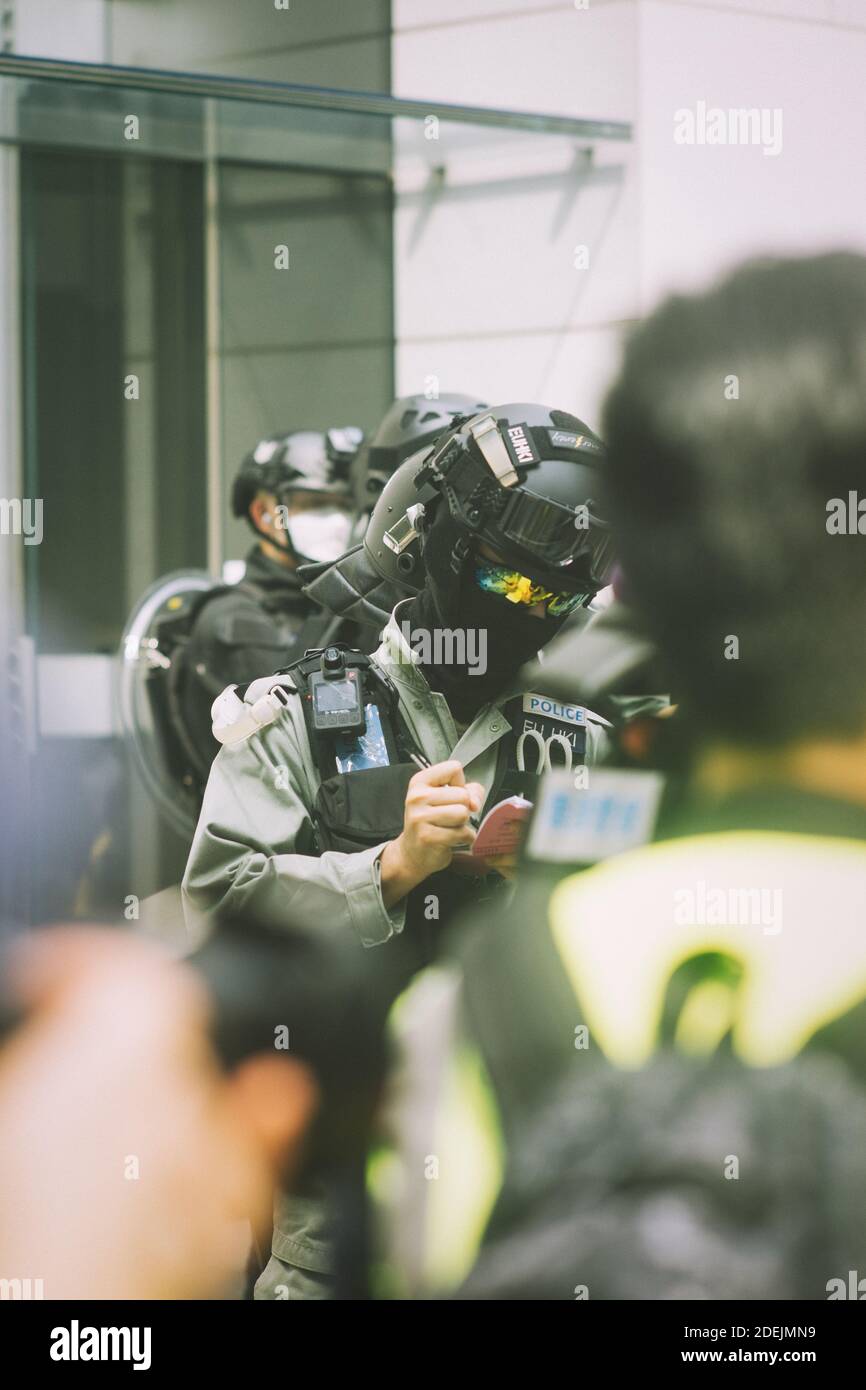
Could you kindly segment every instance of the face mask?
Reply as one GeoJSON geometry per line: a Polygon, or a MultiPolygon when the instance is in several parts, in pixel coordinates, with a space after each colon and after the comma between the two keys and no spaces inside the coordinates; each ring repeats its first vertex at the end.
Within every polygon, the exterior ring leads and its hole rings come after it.
{"type": "Polygon", "coordinates": [[[287,529],[290,544],[296,555],[304,561],[321,563],[334,561],[344,553],[350,544],[351,534],[351,515],[341,508],[320,508],[289,515],[287,529]]]}
{"type": "Polygon", "coordinates": [[[444,694],[454,716],[462,722],[469,722],[482,705],[497,698],[515,679],[518,671],[560,629],[562,618],[532,616],[523,604],[505,601],[505,597],[478,586],[471,558],[458,580],[451,565],[452,548],[461,531],[447,516],[437,517],[427,539],[424,551],[426,584],[407,612],[413,628],[425,630],[466,628],[483,635],[487,669],[482,673],[454,663],[444,668],[424,666],[431,687],[444,694]]]}

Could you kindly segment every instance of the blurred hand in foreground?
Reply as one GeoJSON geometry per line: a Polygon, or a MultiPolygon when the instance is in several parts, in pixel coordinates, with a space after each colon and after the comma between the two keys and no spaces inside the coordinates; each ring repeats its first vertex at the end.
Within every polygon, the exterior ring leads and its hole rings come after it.
{"type": "Polygon", "coordinates": [[[0,1279],[42,1279],[45,1298],[98,1299],[217,1297],[228,1293],[244,1262],[248,1232],[243,1218],[268,1210],[275,1175],[298,1145],[316,1104],[316,1086],[307,1068],[282,1056],[255,1056],[227,1076],[219,1068],[207,1037],[208,1003],[203,987],[190,971],[150,945],[116,930],[71,927],[46,930],[15,946],[6,966],[6,987],[27,1016],[0,1050],[0,1279]]]}

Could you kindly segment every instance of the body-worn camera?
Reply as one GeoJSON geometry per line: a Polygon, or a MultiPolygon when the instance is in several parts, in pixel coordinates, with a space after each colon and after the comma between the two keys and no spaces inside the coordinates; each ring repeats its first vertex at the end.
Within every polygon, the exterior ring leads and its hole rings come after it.
{"type": "Polygon", "coordinates": [[[310,710],[313,728],[319,732],[362,735],[366,729],[364,696],[359,669],[347,668],[344,653],[339,647],[328,647],[322,653],[320,670],[309,675],[310,710]]]}

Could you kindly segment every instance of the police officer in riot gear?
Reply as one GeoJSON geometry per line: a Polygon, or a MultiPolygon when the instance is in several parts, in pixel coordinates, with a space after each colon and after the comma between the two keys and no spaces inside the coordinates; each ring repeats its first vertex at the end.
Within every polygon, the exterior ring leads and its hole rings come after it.
{"type": "Polygon", "coordinates": [[[304,562],[333,560],[347,544],[351,527],[350,464],[364,435],[355,427],[279,434],[262,440],[241,464],[231,494],[235,516],[246,517],[257,538],[246,559],[241,582],[217,582],[206,570],[176,570],[157,579],[136,603],[126,623],[118,654],[117,705],[121,726],[136,768],[160,813],[188,844],[194,830],[211,764],[218,746],[211,734],[211,705],[228,680],[241,680],[282,663],[323,640],[334,620],[304,593],[297,573],[304,562]]]}
{"type": "Polygon", "coordinates": [[[336,564],[306,567],[301,576],[308,597],[323,608],[343,619],[342,633],[348,623],[354,624],[354,639],[364,651],[373,651],[396,603],[407,592],[402,582],[394,582],[371,561],[367,548],[359,544],[381,491],[398,468],[411,456],[434,443],[459,418],[474,415],[487,407],[475,397],[458,393],[446,393],[431,399],[421,393],[397,399],[389,408],[370,440],[363,443],[352,463],[350,473],[356,517],[352,532],[356,543],[336,564]]]}
{"type": "Polygon", "coordinates": [[[234,516],[246,518],[257,539],[247,554],[243,579],[238,584],[218,587],[199,599],[184,656],[179,709],[184,728],[205,777],[218,746],[211,733],[211,704],[228,683],[249,679],[269,667],[276,668],[322,639],[330,620],[303,591],[297,572],[300,565],[337,559],[349,543],[351,523],[350,462],[361,440],[361,431],[350,427],[326,432],[302,431],[265,437],[243,460],[233,483],[231,503],[234,516]]]}
{"type": "MultiPolygon", "coordinates": [[[[463,904],[500,892],[513,867],[510,852],[472,863],[473,820],[511,794],[531,793],[535,777],[547,764],[574,766],[595,760],[606,736],[602,724],[580,705],[561,703],[516,685],[518,666],[557,632],[568,613],[588,602],[607,579],[611,561],[608,529],[598,502],[605,451],[596,436],[575,416],[536,405],[515,403],[461,421],[436,444],[407,460],[387,484],[375,509],[364,545],[383,577],[415,592],[397,605],[373,656],[335,646],[309,653],[286,671],[227,690],[214,705],[214,734],[225,746],[214,762],[183,884],[189,911],[254,910],[278,922],[289,914],[380,948],[383,1004],[436,953],[440,930],[463,904]]],[[[272,1265],[260,1288],[265,1297],[282,1283],[304,1298],[328,1289],[330,1251],[319,1199],[311,1192],[308,1205],[296,1198],[278,1214],[272,1265]]]]}

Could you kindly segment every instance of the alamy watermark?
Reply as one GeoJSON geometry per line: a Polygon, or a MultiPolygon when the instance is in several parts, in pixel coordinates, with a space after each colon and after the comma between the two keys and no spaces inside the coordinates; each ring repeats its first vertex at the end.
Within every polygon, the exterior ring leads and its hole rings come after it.
{"type": "Polygon", "coordinates": [[[148,1327],[130,1326],[110,1327],[81,1325],[78,1319],[73,1319],[69,1327],[61,1325],[53,1328],[51,1332],[50,1358],[55,1361],[131,1361],[133,1371],[150,1369],[151,1363],[152,1328],[148,1327]]]}
{"type": "Polygon", "coordinates": [[[485,675],[487,668],[487,629],[469,628],[436,628],[431,630],[423,628],[415,628],[405,620],[399,625],[403,639],[425,666],[456,666],[467,667],[469,675],[485,675]]]}
{"type": "Polygon", "coordinates": [[[681,145],[710,145],[714,146],[747,145],[762,147],[764,156],[775,157],[782,152],[782,108],[726,108],[708,107],[706,101],[697,101],[695,108],[679,108],[674,113],[674,143],[681,145]]]}
{"type": "Polygon", "coordinates": [[[43,498],[0,498],[0,535],[11,535],[24,536],[24,545],[40,545],[43,538],[43,498]]]}
{"type": "Polygon", "coordinates": [[[829,1301],[847,1300],[858,1301],[866,1301],[866,1278],[861,1278],[858,1270],[849,1270],[846,1277],[837,1277],[829,1279],[825,1286],[829,1301]]]}
{"type": "Polygon", "coordinates": [[[866,535],[866,497],[861,498],[855,490],[850,490],[846,498],[830,498],[826,504],[827,517],[826,522],[827,533],[831,535],[866,535]]]}
{"type": "Polygon", "coordinates": [[[0,1301],[20,1301],[43,1300],[45,1296],[44,1289],[44,1280],[40,1278],[5,1278],[0,1278],[0,1301]]]}
{"type": "Polygon", "coordinates": [[[760,926],[764,935],[776,935],[782,931],[782,890],[756,887],[711,886],[703,879],[692,886],[676,890],[674,894],[674,919],[678,926],[760,926]]]}

